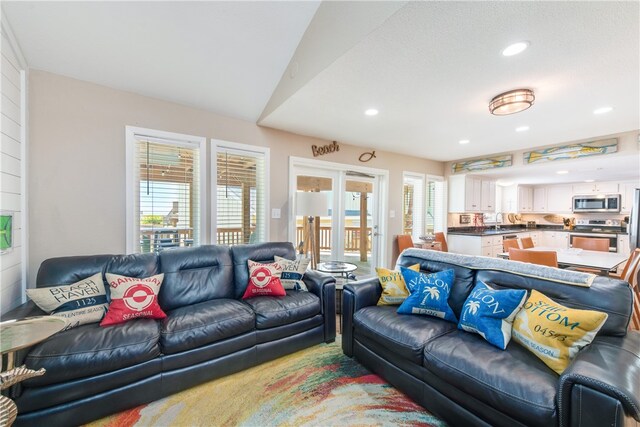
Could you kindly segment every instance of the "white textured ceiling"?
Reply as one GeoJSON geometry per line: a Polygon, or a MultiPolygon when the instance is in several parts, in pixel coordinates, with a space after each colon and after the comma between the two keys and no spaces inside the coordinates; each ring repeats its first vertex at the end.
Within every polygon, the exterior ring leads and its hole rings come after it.
{"type": "Polygon", "coordinates": [[[320,1],[276,2],[59,2],[2,1],[2,9],[6,15],[30,67],[149,96],[163,99],[253,121],[257,119],[273,92],[303,34],[317,9],[320,1]]]}
{"type": "Polygon", "coordinates": [[[259,124],[376,149],[384,149],[443,161],[511,151],[640,129],[639,2],[483,2],[410,2],[265,117],[259,124]],[[520,87],[532,88],[536,94],[535,106],[521,113],[500,117],[490,115],[487,105],[497,93],[520,87]],[[529,49],[517,56],[503,57],[500,52],[509,44],[524,40],[531,42],[529,49]],[[605,105],[614,106],[613,112],[598,116],[592,115],[592,110],[605,105]],[[362,112],[371,106],[380,110],[379,116],[367,117],[362,112]],[[527,133],[516,133],[515,128],[524,125],[531,127],[527,133]],[[457,144],[462,138],[472,142],[464,146],[457,144]]]}

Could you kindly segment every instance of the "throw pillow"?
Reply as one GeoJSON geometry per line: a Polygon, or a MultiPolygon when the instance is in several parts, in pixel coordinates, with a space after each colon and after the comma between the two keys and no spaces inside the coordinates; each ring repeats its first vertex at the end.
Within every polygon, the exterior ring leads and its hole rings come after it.
{"type": "Polygon", "coordinates": [[[83,324],[99,322],[107,311],[107,302],[106,293],[101,272],[73,284],[26,290],[27,294],[38,307],[47,313],[52,315],[66,318],[69,322],[65,329],[69,329],[83,324]]]}
{"type": "Polygon", "coordinates": [[[164,274],[160,274],[145,278],[139,278],[129,277],[108,273],[105,274],[110,287],[110,291],[111,301],[106,315],[100,324],[102,326],[123,323],[129,320],[139,318],[147,318],[162,319],[167,316],[158,304],[158,293],[163,281],[164,274]]]}
{"type": "Polygon", "coordinates": [[[532,290],[530,296],[516,317],[513,326],[512,335],[514,340],[529,350],[557,373],[561,374],[571,362],[578,352],[592,341],[609,316],[605,313],[589,310],[571,309],[556,302],[536,290],[532,290]]]}
{"type": "MultiPolygon", "coordinates": [[[[375,268],[376,272],[381,286],[382,286],[382,293],[378,301],[377,305],[399,305],[410,295],[401,272],[387,269],[385,268],[375,268]]],[[[416,264],[407,268],[417,272],[420,268],[420,264],[416,264]]]]}
{"type": "Polygon", "coordinates": [[[280,280],[285,290],[286,289],[308,291],[307,287],[302,279],[307,269],[310,262],[310,258],[301,258],[294,260],[290,260],[277,256],[274,257],[276,262],[280,264],[282,270],[281,273],[280,280]]]}
{"type": "Polygon", "coordinates": [[[278,262],[262,264],[248,259],[248,265],[250,273],[247,288],[242,298],[245,299],[261,296],[285,296],[286,294],[280,279],[282,268],[278,262]]]}
{"type": "Polygon", "coordinates": [[[411,291],[410,295],[400,306],[397,311],[399,314],[423,314],[438,317],[456,323],[459,322],[448,303],[449,296],[454,280],[454,270],[450,269],[430,274],[426,274],[414,271],[405,267],[401,267],[401,272],[406,284],[411,291]]]}
{"type": "Polygon", "coordinates": [[[516,315],[524,303],[527,295],[527,291],[514,289],[500,290],[495,290],[483,282],[479,282],[474,288],[464,303],[458,327],[463,330],[481,335],[485,340],[497,347],[505,350],[511,338],[512,324],[516,315]]]}

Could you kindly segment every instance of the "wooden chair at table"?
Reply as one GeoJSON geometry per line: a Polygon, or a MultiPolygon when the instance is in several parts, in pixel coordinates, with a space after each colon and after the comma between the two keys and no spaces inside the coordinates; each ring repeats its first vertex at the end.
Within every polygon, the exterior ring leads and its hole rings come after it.
{"type": "Polygon", "coordinates": [[[448,247],[447,242],[445,236],[443,232],[436,232],[434,235],[434,239],[435,241],[440,243],[442,252],[448,252],[448,247]]]}
{"type": "Polygon", "coordinates": [[[532,248],[535,246],[531,237],[523,237],[520,241],[522,249],[527,249],[532,248]]]}
{"type": "Polygon", "coordinates": [[[509,260],[518,261],[558,268],[557,255],[556,251],[533,251],[525,249],[511,248],[509,250],[509,260]]]}
{"type": "Polygon", "coordinates": [[[636,272],[632,276],[633,283],[630,281],[634,295],[634,300],[632,310],[632,314],[629,325],[628,330],[636,330],[640,331],[640,269],[636,263],[636,272]]]}
{"type": "Polygon", "coordinates": [[[396,243],[394,250],[392,254],[392,265],[395,265],[396,261],[399,256],[405,249],[414,247],[413,239],[411,235],[398,235],[395,237],[396,243]]]}
{"type": "Polygon", "coordinates": [[[504,240],[503,241],[503,252],[509,252],[509,249],[512,248],[520,249],[520,247],[517,239],[506,239],[504,240]]]}
{"type": "Polygon", "coordinates": [[[609,239],[605,238],[574,237],[572,243],[573,248],[579,248],[585,250],[608,252],[609,250],[609,239]]]}

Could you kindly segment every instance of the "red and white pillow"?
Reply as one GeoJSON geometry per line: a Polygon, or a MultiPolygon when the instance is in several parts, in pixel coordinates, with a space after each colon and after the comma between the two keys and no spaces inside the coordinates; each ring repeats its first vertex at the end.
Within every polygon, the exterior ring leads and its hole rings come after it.
{"type": "Polygon", "coordinates": [[[166,315],[158,304],[158,293],[164,277],[164,273],[141,279],[106,273],[106,277],[109,284],[111,295],[111,301],[109,305],[107,313],[100,324],[102,326],[111,325],[125,322],[132,319],[139,318],[145,318],[164,319],[166,315]]]}
{"type": "Polygon", "coordinates": [[[246,299],[261,296],[285,296],[286,293],[280,279],[282,271],[282,266],[277,262],[264,264],[248,260],[249,274],[249,279],[247,287],[242,299],[246,299]]]}

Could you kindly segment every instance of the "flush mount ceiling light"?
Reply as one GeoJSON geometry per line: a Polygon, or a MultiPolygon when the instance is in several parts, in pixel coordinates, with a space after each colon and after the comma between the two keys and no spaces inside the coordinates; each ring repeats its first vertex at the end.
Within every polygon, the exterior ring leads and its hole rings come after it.
{"type": "Polygon", "coordinates": [[[597,109],[593,111],[593,114],[599,115],[600,114],[604,114],[612,111],[613,109],[612,107],[608,106],[604,107],[602,107],[597,109]]]}
{"type": "Polygon", "coordinates": [[[365,110],[365,115],[370,116],[374,116],[378,114],[380,112],[376,109],[372,108],[365,110]]]}
{"type": "Polygon", "coordinates": [[[502,55],[505,56],[513,56],[518,54],[526,50],[529,45],[529,42],[525,41],[521,42],[520,42],[512,44],[507,47],[502,51],[502,55]]]}
{"type": "Polygon", "coordinates": [[[470,140],[466,139],[462,139],[464,140],[460,140],[459,143],[459,144],[463,144],[462,145],[470,143],[470,140]]]}
{"type": "Polygon", "coordinates": [[[495,96],[490,102],[489,107],[491,114],[496,115],[507,115],[517,113],[525,110],[529,108],[533,105],[535,98],[534,92],[529,89],[515,89],[495,96]]]}

